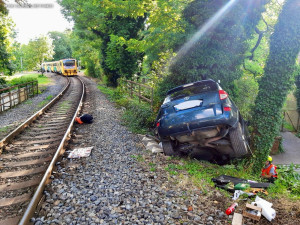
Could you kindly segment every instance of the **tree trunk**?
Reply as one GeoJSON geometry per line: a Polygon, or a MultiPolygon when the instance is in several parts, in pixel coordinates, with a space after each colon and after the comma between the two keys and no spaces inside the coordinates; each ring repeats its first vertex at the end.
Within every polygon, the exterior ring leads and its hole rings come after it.
{"type": "Polygon", "coordinates": [[[274,32],[271,37],[270,42],[270,53],[266,63],[264,74],[260,82],[259,92],[256,101],[256,106],[253,121],[253,126],[254,130],[252,139],[253,141],[252,148],[254,149],[256,157],[256,162],[253,169],[256,172],[260,171],[264,161],[266,160],[272,146],[275,136],[278,134],[280,125],[282,121],[282,107],[288,93],[293,83],[293,71],[294,73],[296,59],[300,49],[300,0],[287,0],[279,16],[274,32]]]}

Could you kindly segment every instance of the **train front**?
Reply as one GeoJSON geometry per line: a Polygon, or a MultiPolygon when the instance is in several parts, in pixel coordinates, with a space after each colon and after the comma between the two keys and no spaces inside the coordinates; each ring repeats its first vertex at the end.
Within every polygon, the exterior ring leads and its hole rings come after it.
{"type": "Polygon", "coordinates": [[[61,71],[63,75],[68,76],[72,76],[77,75],[77,67],[76,60],[74,59],[64,59],[62,60],[61,61],[62,71],[61,71]]]}

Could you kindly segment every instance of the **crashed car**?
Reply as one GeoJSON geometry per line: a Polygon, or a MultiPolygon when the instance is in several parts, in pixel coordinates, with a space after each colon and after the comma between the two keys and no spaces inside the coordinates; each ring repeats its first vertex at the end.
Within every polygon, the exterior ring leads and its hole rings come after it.
{"type": "Polygon", "coordinates": [[[212,80],[203,80],[176,87],[168,91],[165,99],[160,108],[156,121],[156,132],[160,138],[165,155],[172,156],[176,155],[180,152],[206,151],[213,155],[218,155],[230,159],[244,156],[248,154],[249,138],[246,124],[240,114],[238,109],[225,91],[220,87],[219,83],[212,80]]]}

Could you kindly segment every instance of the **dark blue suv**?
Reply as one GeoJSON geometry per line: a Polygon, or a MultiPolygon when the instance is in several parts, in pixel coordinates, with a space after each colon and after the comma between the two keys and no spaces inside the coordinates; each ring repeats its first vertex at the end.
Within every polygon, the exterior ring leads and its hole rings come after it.
{"type": "Polygon", "coordinates": [[[248,154],[248,134],[247,127],[238,110],[234,103],[230,99],[227,93],[222,89],[218,83],[212,80],[203,80],[197,82],[186,84],[172,89],[167,92],[167,96],[160,108],[156,121],[156,130],[162,144],[165,155],[176,155],[180,152],[189,151],[207,151],[214,155],[224,156],[228,158],[232,158],[241,157],[248,154]]]}

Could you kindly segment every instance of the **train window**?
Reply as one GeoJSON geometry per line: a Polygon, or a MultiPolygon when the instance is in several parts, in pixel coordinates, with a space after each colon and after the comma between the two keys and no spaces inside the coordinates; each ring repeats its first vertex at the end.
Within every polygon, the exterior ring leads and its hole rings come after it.
{"type": "Polygon", "coordinates": [[[75,66],[75,60],[64,60],[63,62],[64,66],[75,66]]]}

